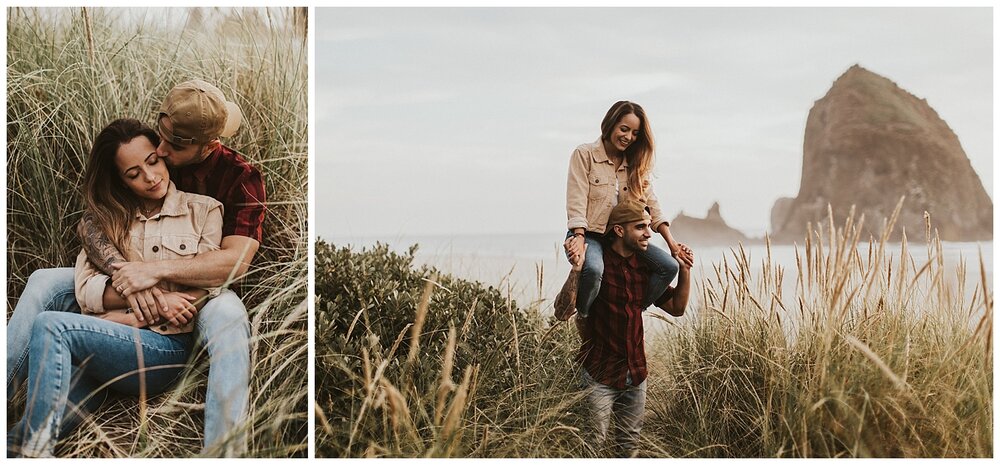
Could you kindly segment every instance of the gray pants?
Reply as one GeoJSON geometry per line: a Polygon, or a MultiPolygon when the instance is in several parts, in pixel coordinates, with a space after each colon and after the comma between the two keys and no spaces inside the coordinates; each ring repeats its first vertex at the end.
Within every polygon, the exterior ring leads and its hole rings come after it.
{"type": "Polygon", "coordinates": [[[583,386],[586,390],[591,417],[590,430],[590,438],[595,449],[602,450],[607,439],[609,426],[614,422],[614,442],[611,446],[614,455],[629,457],[635,455],[638,451],[639,434],[641,429],[646,397],[646,379],[637,386],[626,386],[624,390],[607,386],[596,381],[583,368],[582,373],[583,386]]]}

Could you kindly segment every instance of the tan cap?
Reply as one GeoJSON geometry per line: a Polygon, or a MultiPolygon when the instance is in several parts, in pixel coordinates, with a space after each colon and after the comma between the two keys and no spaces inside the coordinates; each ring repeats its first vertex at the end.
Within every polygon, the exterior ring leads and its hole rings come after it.
{"type": "Polygon", "coordinates": [[[202,80],[190,80],[177,85],[169,91],[161,106],[157,120],[160,135],[170,143],[185,145],[197,145],[204,144],[219,137],[227,137],[236,133],[242,121],[242,113],[236,104],[226,100],[222,92],[216,87],[202,80]],[[164,116],[170,119],[172,130],[168,131],[161,122],[164,116]]]}
{"type": "Polygon", "coordinates": [[[625,224],[652,218],[651,217],[648,206],[642,202],[633,199],[629,199],[621,202],[612,209],[607,225],[625,224]]]}

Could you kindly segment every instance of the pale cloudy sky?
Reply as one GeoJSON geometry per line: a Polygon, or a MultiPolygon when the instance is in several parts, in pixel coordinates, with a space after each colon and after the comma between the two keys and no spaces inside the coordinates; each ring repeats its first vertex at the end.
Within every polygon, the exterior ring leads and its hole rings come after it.
{"type": "Polygon", "coordinates": [[[802,140],[808,111],[840,74],[856,63],[893,81],[930,104],[955,131],[989,194],[993,196],[992,13],[988,8],[782,9],[667,8],[565,9],[338,9],[316,8],[316,223],[318,236],[519,233],[547,232],[558,236],[565,228],[565,183],[569,156],[576,145],[598,139],[601,118],[612,103],[623,98],[641,103],[649,114],[659,149],[653,186],[670,218],[681,210],[699,217],[717,200],[728,223],[756,236],[768,228],[770,209],[776,198],[797,195],[801,172],[802,140]]]}

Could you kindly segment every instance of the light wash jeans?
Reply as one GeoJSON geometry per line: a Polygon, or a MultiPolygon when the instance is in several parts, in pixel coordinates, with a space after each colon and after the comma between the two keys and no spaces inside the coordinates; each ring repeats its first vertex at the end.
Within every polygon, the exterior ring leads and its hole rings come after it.
{"type": "MultiPolygon", "coordinates": [[[[585,255],[585,259],[579,280],[576,307],[580,317],[585,317],[589,315],[589,310],[599,293],[604,274],[603,245],[600,236],[594,233],[585,233],[585,241],[587,248],[585,255]]],[[[646,251],[637,252],[640,259],[648,265],[651,271],[642,305],[643,310],[660,298],[669,285],[677,275],[679,268],[677,260],[668,252],[650,244],[646,251]]],[[[568,230],[566,238],[572,237],[573,232],[568,230]]]]}
{"type": "Polygon", "coordinates": [[[614,421],[614,441],[611,448],[614,455],[630,457],[638,452],[639,435],[642,426],[646,395],[646,379],[637,386],[628,385],[622,390],[605,385],[593,379],[585,369],[581,369],[582,386],[586,391],[591,417],[589,428],[591,443],[597,450],[603,450],[609,427],[614,421]]]}
{"type": "MultiPolygon", "coordinates": [[[[68,312],[42,312],[34,318],[29,346],[27,399],[24,416],[8,433],[8,455],[22,455],[32,457],[52,457],[61,432],[69,432],[75,424],[63,424],[67,413],[79,417],[87,410],[99,408],[98,401],[90,402],[91,398],[104,400],[103,387],[131,396],[138,396],[143,389],[150,395],[156,395],[168,389],[184,370],[190,357],[193,338],[192,334],[163,335],[147,329],[138,329],[92,316],[68,312]]],[[[69,423],[78,423],[77,417],[69,423]]]]}
{"type": "MultiPolygon", "coordinates": [[[[227,290],[208,301],[197,317],[195,330],[199,343],[207,349],[210,363],[205,413],[205,431],[204,454],[238,456],[245,453],[245,421],[248,403],[250,366],[249,359],[249,322],[245,307],[235,293],[227,290]]],[[[80,312],[74,294],[74,273],[72,268],[39,269],[31,275],[7,325],[7,397],[9,401],[28,374],[27,362],[33,323],[36,316],[46,311],[65,312],[80,312]]]]}

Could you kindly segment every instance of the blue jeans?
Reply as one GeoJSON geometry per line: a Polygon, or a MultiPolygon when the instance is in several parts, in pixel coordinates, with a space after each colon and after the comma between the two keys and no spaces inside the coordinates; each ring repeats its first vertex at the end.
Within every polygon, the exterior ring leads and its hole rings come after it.
{"type": "Polygon", "coordinates": [[[638,442],[644,413],[646,396],[646,379],[637,386],[627,385],[625,389],[621,390],[602,384],[594,380],[585,369],[581,369],[582,385],[587,391],[587,397],[592,421],[589,426],[590,440],[596,449],[601,450],[606,442],[609,427],[614,419],[614,441],[612,449],[616,455],[630,457],[638,451],[638,442]]]}
{"type": "Polygon", "coordinates": [[[210,362],[206,396],[203,455],[232,457],[245,455],[246,449],[246,423],[249,395],[250,369],[250,326],[246,308],[238,296],[230,290],[224,290],[217,296],[209,300],[196,317],[195,332],[199,344],[207,350],[210,362]]]}
{"type": "MultiPolygon", "coordinates": [[[[576,306],[579,316],[585,317],[589,314],[589,310],[599,293],[604,273],[603,246],[600,236],[594,233],[586,233],[585,242],[587,246],[583,268],[580,274],[576,306]]],[[[653,245],[649,245],[646,251],[637,252],[640,259],[644,261],[651,271],[649,277],[646,294],[643,299],[642,308],[647,308],[660,297],[674,279],[679,271],[679,264],[671,254],[653,245]]],[[[569,238],[573,234],[570,230],[565,237],[569,238]]]]}
{"type": "MultiPolygon", "coordinates": [[[[245,449],[244,426],[248,403],[250,366],[249,359],[249,323],[245,307],[235,293],[227,290],[208,301],[197,317],[195,335],[208,352],[210,362],[205,413],[205,453],[213,455],[241,455],[245,449]]],[[[73,268],[39,269],[32,273],[7,325],[7,397],[8,403],[28,374],[29,345],[35,317],[44,312],[80,312],[74,294],[73,268]]]]}
{"type": "Polygon", "coordinates": [[[32,327],[28,361],[28,390],[24,416],[8,433],[8,453],[37,457],[51,457],[61,432],[68,431],[64,424],[65,413],[99,407],[90,401],[90,396],[102,397],[104,387],[126,395],[138,396],[143,391],[151,395],[159,394],[169,388],[185,369],[191,352],[193,338],[190,334],[162,335],[147,329],[138,329],[92,316],[68,312],[43,312],[36,316],[32,327]]]}

